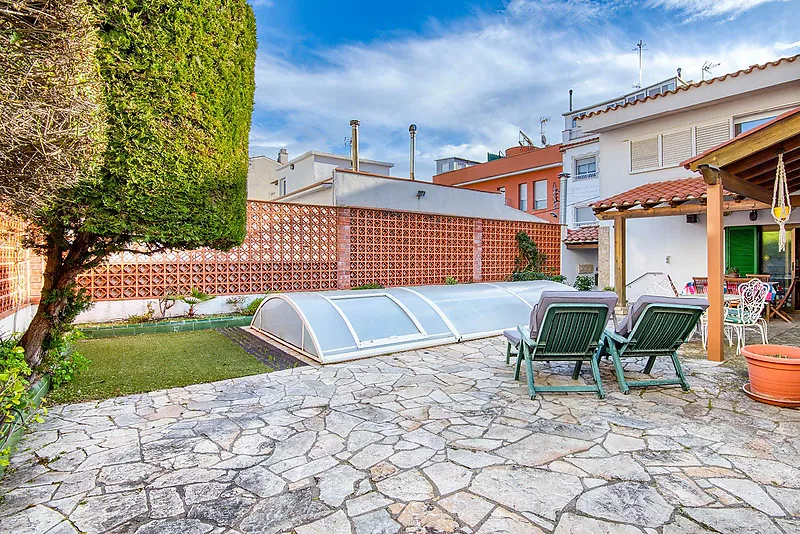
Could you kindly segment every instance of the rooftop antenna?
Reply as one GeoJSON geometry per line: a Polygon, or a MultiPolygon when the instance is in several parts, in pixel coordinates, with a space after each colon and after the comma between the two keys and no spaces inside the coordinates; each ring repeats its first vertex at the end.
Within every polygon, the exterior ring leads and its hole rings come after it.
{"type": "Polygon", "coordinates": [[[518,141],[520,146],[531,146],[531,147],[535,146],[532,140],[521,130],[519,132],[519,141],[518,141]]]}
{"type": "Polygon", "coordinates": [[[546,137],[544,133],[544,128],[545,124],[551,119],[548,117],[541,117],[540,120],[540,133],[542,145],[543,147],[547,146],[547,141],[546,137]]]}
{"type": "Polygon", "coordinates": [[[633,51],[638,51],[638,65],[639,69],[638,84],[633,86],[634,88],[639,89],[642,87],[642,69],[643,61],[642,63],[643,56],[643,52],[646,48],[647,45],[640,39],[633,51]]]}
{"type": "Polygon", "coordinates": [[[707,74],[712,77],[711,69],[715,68],[721,65],[721,63],[713,63],[710,61],[705,61],[702,67],[701,74],[701,79],[705,81],[705,75],[707,74]]]}

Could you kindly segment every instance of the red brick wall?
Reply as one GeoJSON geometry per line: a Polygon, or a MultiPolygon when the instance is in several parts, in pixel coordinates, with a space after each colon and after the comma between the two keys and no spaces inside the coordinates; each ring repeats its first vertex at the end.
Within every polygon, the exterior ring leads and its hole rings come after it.
{"type": "MultiPolygon", "coordinates": [[[[560,261],[560,227],[556,225],[467,218],[451,216],[354,208],[339,208],[249,201],[248,206],[248,232],[244,243],[228,252],[203,249],[145,256],[128,253],[114,256],[108,262],[79,278],[79,285],[87,289],[95,300],[119,300],[157,298],[166,294],[184,293],[195,287],[214,295],[258,294],[267,292],[345,289],[368,283],[379,283],[385,286],[442,284],[449,275],[461,282],[505,280],[512,272],[517,251],[514,235],[525,230],[548,256],[547,268],[557,274],[560,261]]],[[[37,300],[41,285],[41,259],[20,248],[23,224],[5,219],[0,225],[0,314],[37,300]]]]}

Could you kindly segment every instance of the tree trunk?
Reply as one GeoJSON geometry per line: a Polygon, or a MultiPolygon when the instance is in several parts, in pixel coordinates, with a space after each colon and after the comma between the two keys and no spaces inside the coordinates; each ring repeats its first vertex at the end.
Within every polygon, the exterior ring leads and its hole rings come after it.
{"type": "Polygon", "coordinates": [[[25,351],[25,359],[31,369],[36,370],[44,355],[44,349],[49,341],[53,329],[57,326],[56,322],[67,303],[67,297],[65,292],[76,280],[78,271],[74,269],[69,269],[64,265],[62,250],[58,247],[51,244],[47,249],[40,303],[30,325],[21,339],[19,344],[25,351]]]}

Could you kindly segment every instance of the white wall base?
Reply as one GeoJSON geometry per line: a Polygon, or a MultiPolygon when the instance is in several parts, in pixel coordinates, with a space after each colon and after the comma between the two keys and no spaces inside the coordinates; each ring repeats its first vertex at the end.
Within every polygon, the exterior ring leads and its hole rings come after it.
{"type": "MultiPolygon", "coordinates": [[[[79,324],[84,323],[98,323],[112,321],[124,320],[133,315],[140,315],[147,312],[147,304],[150,303],[155,311],[155,318],[160,318],[160,313],[158,305],[158,299],[135,299],[137,300],[96,301],[91,308],[77,317],[75,322],[79,324]]],[[[233,296],[218,296],[211,300],[195,305],[195,313],[202,315],[228,313],[235,311],[235,307],[227,302],[233,296]]],[[[174,306],[167,311],[166,316],[171,317],[185,315],[189,309],[188,305],[177,301],[174,306]]],[[[256,298],[265,296],[260,294],[240,295],[245,298],[244,306],[256,298]]]]}
{"type": "Polygon", "coordinates": [[[37,305],[28,305],[19,310],[15,313],[1,319],[0,320],[0,338],[5,338],[15,333],[22,333],[27,329],[38,307],[37,305]]]}

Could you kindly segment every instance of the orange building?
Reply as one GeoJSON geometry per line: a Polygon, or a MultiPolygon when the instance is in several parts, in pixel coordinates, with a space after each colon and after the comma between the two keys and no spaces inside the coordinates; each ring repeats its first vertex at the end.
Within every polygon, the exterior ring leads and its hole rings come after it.
{"type": "MultiPolygon", "coordinates": [[[[549,222],[559,222],[559,175],[562,171],[561,144],[542,148],[527,146],[520,146],[509,148],[504,157],[483,163],[468,162],[468,166],[455,165],[456,169],[433,176],[433,183],[461,187],[483,191],[504,193],[506,204],[539,217],[549,222]]],[[[437,169],[443,168],[437,164],[437,169]]]]}

